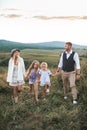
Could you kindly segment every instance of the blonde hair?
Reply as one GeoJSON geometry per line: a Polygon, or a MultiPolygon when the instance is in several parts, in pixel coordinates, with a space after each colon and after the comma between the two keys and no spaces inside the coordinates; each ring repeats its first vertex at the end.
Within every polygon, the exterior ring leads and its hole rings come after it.
{"type": "Polygon", "coordinates": [[[37,63],[38,67],[37,65],[37,71],[39,69],[40,65],[39,61],[35,60],[34,60],[29,67],[27,71],[26,77],[27,76],[28,76],[33,68],[34,68],[35,63],[37,63]]]}
{"type": "Polygon", "coordinates": [[[45,62],[43,62],[41,64],[41,68],[42,68],[44,64],[47,68],[48,66],[49,65],[45,62]]]}

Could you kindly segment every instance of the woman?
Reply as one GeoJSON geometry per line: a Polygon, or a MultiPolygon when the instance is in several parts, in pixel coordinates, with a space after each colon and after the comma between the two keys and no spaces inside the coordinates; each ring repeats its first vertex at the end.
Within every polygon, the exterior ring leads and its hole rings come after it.
{"type": "Polygon", "coordinates": [[[20,93],[22,89],[22,85],[24,84],[25,68],[24,62],[23,58],[20,57],[20,50],[18,49],[13,49],[11,52],[11,57],[9,61],[8,67],[7,82],[9,82],[9,85],[13,88],[13,92],[15,103],[19,102],[18,101],[18,93],[20,93]]]}

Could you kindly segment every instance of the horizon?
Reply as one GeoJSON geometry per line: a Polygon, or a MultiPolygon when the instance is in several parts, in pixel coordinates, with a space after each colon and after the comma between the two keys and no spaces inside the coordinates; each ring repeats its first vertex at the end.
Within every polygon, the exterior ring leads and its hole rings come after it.
{"type": "Polygon", "coordinates": [[[78,1],[72,0],[66,0],[66,2],[63,0],[41,0],[43,1],[37,0],[13,0],[14,1],[8,0],[1,0],[0,3],[0,39],[4,39],[17,42],[32,43],[46,42],[53,41],[69,41],[78,45],[86,45],[87,47],[87,35],[86,37],[87,31],[87,15],[86,0],[76,0],[78,1]],[[39,2],[39,6],[38,4],[39,2]],[[67,4],[68,2],[68,6],[67,4]],[[77,6],[78,4],[78,8],[77,6]],[[73,9],[74,7],[74,11],[73,9]]]}
{"type": "MultiPolygon", "coordinates": [[[[45,43],[43,44],[48,43],[58,42],[63,43],[67,43],[64,41],[53,41],[41,42],[31,43],[27,42],[29,43],[25,42],[25,43],[24,42],[20,42],[8,40],[4,39],[0,39],[0,41],[12,42],[15,43],[24,44],[41,44],[45,43]]],[[[82,45],[74,43],[72,43],[72,48],[74,44],[76,46],[87,47],[87,45],[82,45]]],[[[67,40],[67,42],[68,42],[68,41],[67,40]]],[[[58,44],[59,44],[60,43],[58,43],[58,44]]]]}

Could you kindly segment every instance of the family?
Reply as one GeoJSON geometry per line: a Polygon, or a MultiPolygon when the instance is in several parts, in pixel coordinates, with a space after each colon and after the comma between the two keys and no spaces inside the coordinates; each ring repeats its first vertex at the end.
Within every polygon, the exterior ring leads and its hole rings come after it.
{"type": "Polygon", "coordinates": [[[38,102],[39,101],[38,96],[38,87],[39,83],[42,89],[42,92],[43,100],[46,100],[46,93],[49,93],[50,91],[51,82],[50,81],[50,76],[54,76],[53,77],[61,74],[62,76],[63,85],[64,93],[64,97],[65,101],[68,97],[67,95],[68,91],[67,92],[68,83],[69,81],[71,90],[73,100],[73,104],[77,104],[77,91],[75,83],[75,79],[80,80],[80,63],[78,53],[72,50],[72,43],[70,42],[66,42],[65,45],[65,49],[63,53],[61,55],[57,70],[55,74],[52,73],[48,67],[48,64],[46,62],[42,62],[40,65],[39,61],[35,60],[33,61],[27,70],[26,72],[25,67],[25,66],[23,58],[20,55],[20,51],[19,49],[15,49],[11,50],[11,57],[8,64],[7,82],[9,83],[9,87],[10,85],[13,89],[13,94],[15,103],[18,103],[20,93],[22,92],[22,87],[25,82],[26,79],[28,79],[29,83],[29,91],[31,95],[34,88],[34,93],[36,102],[38,102]]]}

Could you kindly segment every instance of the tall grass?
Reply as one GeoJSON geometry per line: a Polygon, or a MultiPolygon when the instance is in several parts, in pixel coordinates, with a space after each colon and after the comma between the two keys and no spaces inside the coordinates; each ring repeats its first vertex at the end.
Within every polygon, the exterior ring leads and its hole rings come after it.
{"type": "MultiPolygon", "coordinates": [[[[25,85],[23,88],[23,92],[20,100],[18,104],[15,104],[13,99],[12,96],[12,89],[8,87],[8,83],[7,85],[6,80],[7,66],[5,70],[2,65],[0,71],[1,71],[0,78],[0,130],[86,130],[87,128],[87,64],[82,64],[84,63],[82,59],[81,68],[81,80],[76,82],[78,93],[78,103],[77,105],[73,105],[72,103],[72,99],[70,87],[68,90],[69,90],[68,95],[68,99],[66,100],[63,99],[63,88],[61,76],[57,77],[51,77],[51,89],[50,94],[46,95],[46,102],[43,101],[41,94],[41,88],[39,85],[39,103],[37,104],[34,99],[34,96],[31,97],[28,92],[28,85],[27,81],[25,85]]],[[[57,56],[55,56],[55,61],[54,58],[51,59],[49,55],[44,57],[45,56],[41,57],[40,58],[38,54],[37,59],[40,59],[40,61],[44,59],[47,61],[48,61],[50,69],[53,71],[51,72],[55,72],[56,70],[57,65],[54,67],[53,63],[55,62],[56,64],[57,60],[57,56]]],[[[26,55],[24,59],[27,62],[28,55],[26,55]]],[[[34,54],[30,60],[32,61],[35,57],[34,54]]]]}

